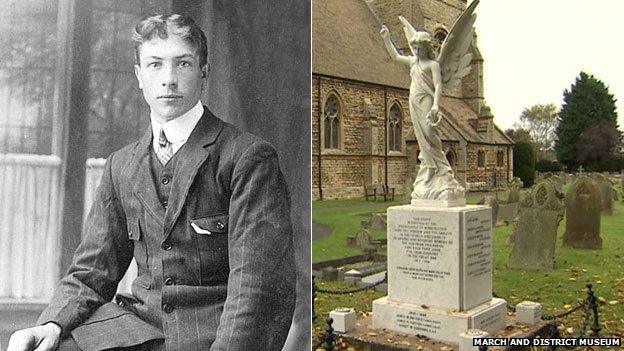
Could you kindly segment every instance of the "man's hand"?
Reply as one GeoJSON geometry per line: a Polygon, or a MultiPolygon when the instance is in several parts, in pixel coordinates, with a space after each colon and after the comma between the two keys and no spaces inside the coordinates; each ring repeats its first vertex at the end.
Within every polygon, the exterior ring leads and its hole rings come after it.
{"type": "Polygon", "coordinates": [[[59,343],[61,329],[57,324],[51,323],[44,324],[45,325],[19,330],[12,334],[8,346],[7,351],[52,351],[56,349],[59,343]]]}

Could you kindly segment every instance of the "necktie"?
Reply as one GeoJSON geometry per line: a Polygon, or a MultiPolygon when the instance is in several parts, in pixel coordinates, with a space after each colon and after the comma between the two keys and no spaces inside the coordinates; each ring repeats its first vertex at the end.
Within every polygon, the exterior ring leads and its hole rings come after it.
{"type": "Polygon", "coordinates": [[[172,145],[167,139],[163,129],[162,128],[159,135],[158,146],[156,152],[158,158],[162,165],[166,165],[173,155],[173,150],[172,145]]]}

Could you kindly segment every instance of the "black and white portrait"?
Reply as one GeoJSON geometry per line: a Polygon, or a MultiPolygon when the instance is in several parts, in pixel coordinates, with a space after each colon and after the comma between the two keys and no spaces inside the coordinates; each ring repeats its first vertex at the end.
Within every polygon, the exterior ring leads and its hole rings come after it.
{"type": "Polygon", "coordinates": [[[302,350],[310,348],[310,2],[281,0],[269,2],[177,0],[0,0],[0,149],[0,349],[21,350],[302,350]]]}

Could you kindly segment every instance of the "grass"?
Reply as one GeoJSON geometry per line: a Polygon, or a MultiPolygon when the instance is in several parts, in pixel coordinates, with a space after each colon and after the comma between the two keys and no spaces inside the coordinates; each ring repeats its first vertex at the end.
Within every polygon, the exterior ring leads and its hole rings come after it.
{"type": "MultiPolygon", "coordinates": [[[[565,218],[559,226],[556,252],[556,263],[554,271],[528,271],[511,269],[506,266],[511,249],[505,242],[512,229],[506,226],[494,228],[492,232],[493,244],[493,290],[512,305],[527,299],[543,304],[546,314],[556,314],[564,311],[586,296],[586,283],[592,283],[597,296],[605,300],[600,309],[601,326],[606,335],[624,336],[624,202],[614,202],[614,214],[602,216],[601,221],[602,250],[585,250],[565,248],[561,246],[561,236],[565,230],[565,218]]],[[[313,260],[317,261],[348,256],[361,253],[358,249],[345,247],[346,236],[355,234],[359,228],[361,220],[367,218],[372,212],[384,212],[387,207],[399,203],[375,203],[357,200],[344,200],[318,201],[313,203],[313,220],[328,226],[334,231],[330,236],[313,242],[313,260]]],[[[353,307],[360,312],[370,312],[373,300],[383,294],[373,292],[365,292],[348,295],[329,295],[319,294],[316,302],[317,314],[324,317],[331,309],[341,306],[353,307]]],[[[572,329],[575,336],[581,323],[581,314],[576,312],[560,322],[572,329]]],[[[339,283],[318,281],[319,286],[331,289],[349,288],[339,283]]],[[[315,323],[315,333],[324,328],[322,318],[315,323]]],[[[373,233],[373,237],[382,237],[386,234],[382,231],[373,233]]],[[[474,203],[479,196],[473,196],[468,199],[468,203],[474,203]]]]}

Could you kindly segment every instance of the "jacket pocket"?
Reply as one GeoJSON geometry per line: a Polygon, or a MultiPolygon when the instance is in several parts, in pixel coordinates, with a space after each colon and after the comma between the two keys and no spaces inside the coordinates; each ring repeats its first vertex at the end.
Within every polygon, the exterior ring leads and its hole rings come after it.
{"type": "Polygon", "coordinates": [[[201,235],[224,234],[228,232],[228,226],[229,214],[221,214],[195,219],[191,219],[190,224],[194,232],[201,235]]]}
{"type": "Polygon", "coordinates": [[[227,213],[191,219],[189,224],[191,233],[196,239],[200,261],[201,281],[201,285],[210,285],[221,284],[227,281],[229,273],[228,250],[228,225],[229,215],[227,213]]]}
{"type": "Polygon", "coordinates": [[[149,268],[147,264],[148,258],[147,246],[145,242],[145,238],[142,236],[139,218],[133,217],[128,217],[127,220],[127,226],[128,238],[133,242],[134,246],[134,256],[139,266],[143,266],[149,268]]]}

